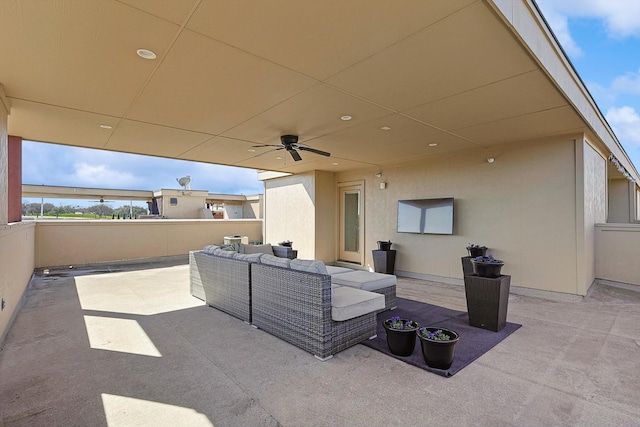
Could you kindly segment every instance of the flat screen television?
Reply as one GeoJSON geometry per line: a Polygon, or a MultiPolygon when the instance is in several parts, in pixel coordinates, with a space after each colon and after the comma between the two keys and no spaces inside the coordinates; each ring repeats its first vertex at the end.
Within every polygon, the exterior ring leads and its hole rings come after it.
{"type": "Polygon", "coordinates": [[[454,198],[437,198],[433,199],[398,200],[397,231],[401,233],[438,234],[453,234],[454,214],[454,198]]]}

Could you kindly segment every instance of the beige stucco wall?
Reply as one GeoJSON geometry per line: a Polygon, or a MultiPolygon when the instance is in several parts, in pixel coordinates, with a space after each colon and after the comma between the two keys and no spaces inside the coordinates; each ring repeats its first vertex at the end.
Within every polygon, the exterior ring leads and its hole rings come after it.
{"type": "Polygon", "coordinates": [[[265,181],[265,243],[276,244],[284,240],[293,240],[293,248],[298,250],[298,257],[304,259],[316,259],[316,237],[315,222],[316,218],[315,197],[315,172],[304,173],[271,180],[265,181]]]}
{"type": "Polygon", "coordinates": [[[22,297],[27,287],[33,272],[35,264],[34,257],[34,247],[35,223],[15,223],[8,225],[0,225],[0,298],[4,298],[6,302],[6,308],[0,312],[0,345],[7,332],[10,323],[19,308],[22,297]]]}
{"type": "Polygon", "coordinates": [[[248,236],[250,240],[262,240],[262,220],[241,220],[145,220],[123,221],[97,220],[93,221],[37,221],[35,266],[40,267],[88,264],[109,261],[150,258],[186,254],[191,250],[197,250],[208,244],[223,242],[224,236],[240,234],[248,236]]]}
{"type": "Polygon", "coordinates": [[[0,225],[8,224],[8,139],[8,119],[9,107],[5,104],[6,100],[4,93],[3,87],[0,83],[0,225]]]}
{"type": "Polygon", "coordinates": [[[162,189],[158,194],[162,194],[162,208],[161,213],[164,218],[173,219],[194,219],[200,217],[200,210],[205,207],[205,203],[208,193],[205,191],[185,191],[183,195],[183,190],[170,190],[162,189]],[[171,198],[177,198],[177,205],[172,206],[170,202],[171,198]]]}
{"type": "Polygon", "coordinates": [[[632,194],[629,187],[630,183],[627,179],[609,179],[609,210],[606,222],[613,223],[629,223],[632,219],[630,216],[631,210],[630,209],[634,204],[630,197],[632,194]]]}
{"type": "Polygon", "coordinates": [[[243,218],[249,219],[254,218],[263,218],[263,198],[261,194],[257,196],[251,196],[247,197],[247,201],[243,202],[243,218]]]}
{"type": "Polygon", "coordinates": [[[576,225],[583,231],[578,233],[577,252],[577,294],[585,295],[596,277],[595,256],[595,224],[605,222],[607,213],[607,159],[586,141],[578,141],[576,144],[577,160],[583,159],[583,167],[581,172],[579,168],[577,173],[583,177],[578,179],[578,190],[582,184],[584,196],[582,200],[577,196],[576,203],[578,216],[576,225]]]}
{"type": "Polygon", "coordinates": [[[579,292],[577,281],[576,180],[575,139],[582,136],[525,142],[486,149],[481,149],[440,155],[409,163],[383,168],[381,179],[375,176],[376,170],[337,173],[337,182],[365,180],[365,264],[372,266],[372,253],[378,240],[391,240],[397,252],[396,268],[400,274],[409,273],[462,279],[461,257],[466,255],[465,248],[469,242],[487,245],[494,256],[505,261],[504,274],[512,275],[511,285],[574,294],[579,292]],[[454,235],[421,235],[396,232],[397,200],[402,199],[455,197],[454,235]],[[379,181],[387,182],[387,189],[380,189],[379,181]],[[495,163],[489,164],[486,157],[495,157],[495,163]]]}
{"type": "Polygon", "coordinates": [[[640,287],[640,263],[638,259],[640,244],[640,224],[597,224],[595,227],[595,240],[596,278],[637,285],[640,287]]]}
{"type": "Polygon", "coordinates": [[[316,189],[315,213],[316,223],[316,231],[315,254],[313,258],[329,262],[335,261],[336,256],[338,219],[338,200],[335,174],[330,172],[315,171],[316,189]]]}

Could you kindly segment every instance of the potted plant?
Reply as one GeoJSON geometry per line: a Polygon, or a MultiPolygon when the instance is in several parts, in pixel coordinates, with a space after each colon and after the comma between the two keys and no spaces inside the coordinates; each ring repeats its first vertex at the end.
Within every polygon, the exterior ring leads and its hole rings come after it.
{"type": "Polygon", "coordinates": [[[479,256],[471,259],[473,267],[473,271],[477,276],[491,278],[498,278],[501,274],[501,269],[504,264],[503,260],[498,260],[494,258],[490,253],[488,256],[479,256]]]}
{"type": "Polygon", "coordinates": [[[382,322],[386,331],[387,337],[387,341],[390,351],[394,354],[400,356],[408,356],[412,354],[415,346],[415,337],[419,324],[413,320],[403,319],[398,316],[394,316],[382,322]]]}
{"type": "Polygon", "coordinates": [[[472,243],[471,242],[467,248],[466,248],[468,252],[471,257],[475,258],[479,256],[485,256],[486,254],[487,248],[486,246],[482,246],[472,243]]]}
{"type": "Polygon", "coordinates": [[[448,329],[437,327],[423,327],[418,329],[416,334],[420,340],[423,354],[424,361],[429,367],[446,370],[451,366],[455,355],[455,347],[459,340],[459,335],[454,331],[448,329]]]}

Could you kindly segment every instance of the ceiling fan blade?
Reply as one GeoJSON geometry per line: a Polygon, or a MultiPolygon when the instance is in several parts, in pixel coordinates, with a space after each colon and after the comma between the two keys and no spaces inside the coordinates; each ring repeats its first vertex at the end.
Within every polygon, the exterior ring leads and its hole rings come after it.
{"type": "Polygon", "coordinates": [[[312,148],[308,147],[298,146],[297,148],[300,150],[304,151],[308,151],[319,155],[330,157],[331,155],[330,153],[312,148]]]}
{"type": "Polygon", "coordinates": [[[264,144],[260,145],[255,145],[250,147],[252,148],[256,148],[271,147],[278,147],[283,148],[279,145],[269,144],[264,144]]]}
{"type": "Polygon", "coordinates": [[[300,155],[295,149],[291,148],[290,149],[288,148],[287,150],[291,155],[294,161],[301,161],[302,159],[300,155]]]}
{"type": "Polygon", "coordinates": [[[281,147],[279,148],[271,149],[258,154],[251,157],[251,159],[261,157],[282,149],[284,149],[281,147]]]}

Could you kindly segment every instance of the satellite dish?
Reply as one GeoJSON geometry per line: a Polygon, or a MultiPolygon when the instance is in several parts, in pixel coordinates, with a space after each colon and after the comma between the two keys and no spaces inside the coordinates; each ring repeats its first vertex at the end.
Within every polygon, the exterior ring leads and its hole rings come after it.
{"type": "Polygon", "coordinates": [[[186,176],[181,178],[176,179],[180,186],[181,185],[184,189],[185,190],[189,190],[191,189],[190,186],[191,179],[189,175],[186,176]]]}

